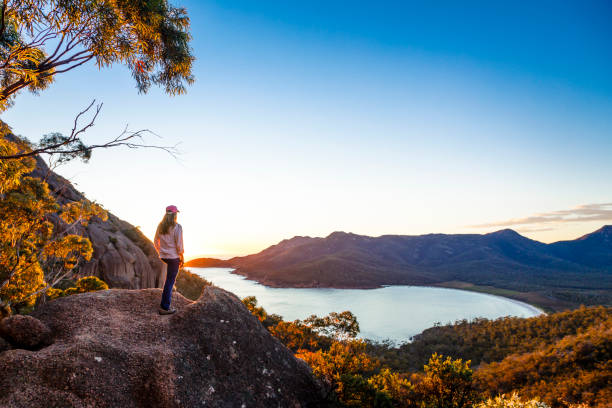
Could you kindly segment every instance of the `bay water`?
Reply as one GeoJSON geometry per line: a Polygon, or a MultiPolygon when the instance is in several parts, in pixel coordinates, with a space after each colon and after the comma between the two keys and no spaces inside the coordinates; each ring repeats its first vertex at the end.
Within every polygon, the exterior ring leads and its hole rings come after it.
{"type": "Polygon", "coordinates": [[[411,337],[436,324],[444,324],[458,320],[481,317],[493,319],[505,316],[533,317],[543,312],[528,304],[497,296],[454,289],[413,286],[391,286],[375,289],[287,288],[277,288],[267,287],[237,274],[232,274],[232,268],[187,268],[217,286],[234,293],[239,297],[254,296],[269,314],[274,313],[280,315],[286,320],[304,319],[313,314],[321,316],[334,312],[349,310],[357,317],[361,331],[359,337],[380,341],[388,339],[397,344],[410,340],[411,337]]]}

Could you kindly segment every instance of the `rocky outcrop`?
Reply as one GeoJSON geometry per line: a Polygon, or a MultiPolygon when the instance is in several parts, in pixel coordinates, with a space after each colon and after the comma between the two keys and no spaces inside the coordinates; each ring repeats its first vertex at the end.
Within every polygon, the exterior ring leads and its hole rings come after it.
{"type": "Polygon", "coordinates": [[[53,344],[36,351],[15,348],[0,352],[0,407],[226,407],[322,407],[321,389],[305,363],[297,359],[252,316],[235,295],[215,287],[207,287],[197,302],[192,302],[175,293],[173,304],[178,310],[175,315],[161,316],[156,313],[162,291],[158,289],[132,290],[110,290],[70,296],[49,302],[32,315],[51,329],[53,344]]]}
{"type": "MultiPolygon", "coordinates": [[[[94,250],[93,259],[79,267],[78,275],[83,276],[96,276],[105,281],[110,287],[134,289],[161,287],[165,278],[165,269],[163,264],[159,259],[151,242],[141,233],[139,229],[109,213],[109,219],[105,221],[95,218],[85,227],[78,228],[76,233],[87,237],[91,240],[94,250]]],[[[50,170],[41,158],[37,158],[37,168],[31,175],[45,180],[58,201],[63,204],[73,201],[79,201],[85,199],[84,195],[76,190],[69,181],[50,170]]],[[[58,216],[53,222],[61,223],[58,216]]]]}

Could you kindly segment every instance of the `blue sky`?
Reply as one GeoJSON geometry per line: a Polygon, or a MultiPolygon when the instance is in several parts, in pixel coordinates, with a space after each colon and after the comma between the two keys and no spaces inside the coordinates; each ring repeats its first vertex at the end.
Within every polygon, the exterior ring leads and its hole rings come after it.
{"type": "Polygon", "coordinates": [[[188,256],[252,253],[293,235],[324,236],[338,229],[368,235],[486,232],[508,226],[543,242],[574,238],[612,222],[612,32],[610,2],[399,2],[173,1],[186,7],[191,17],[196,81],[185,96],[170,98],[158,90],[139,96],[128,72],[119,66],[99,71],[92,65],[59,77],[53,87],[38,96],[23,93],[2,117],[17,132],[33,139],[52,131],[68,132],[74,115],[94,98],[104,103],[103,112],[86,139],[94,143],[118,134],[127,123],[133,129],[149,128],[162,136],[161,144],[180,143],[181,155],[178,161],[156,150],[97,152],[89,164],[72,163],[57,170],[93,199],[151,236],[167,202],[180,206],[188,256]]]}

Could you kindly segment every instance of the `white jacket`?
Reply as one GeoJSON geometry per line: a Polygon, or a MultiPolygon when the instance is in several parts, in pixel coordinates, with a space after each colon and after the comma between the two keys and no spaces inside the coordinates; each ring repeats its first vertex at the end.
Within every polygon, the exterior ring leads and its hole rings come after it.
{"type": "Polygon", "coordinates": [[[183,233],[181,225],[177,223],[167,234],[160,234],[158,228],[154,240],[154,245],[158,253],[160,258],[167,259],[176,259],[181,257],[184,251],[183,244],[183,233]]]}

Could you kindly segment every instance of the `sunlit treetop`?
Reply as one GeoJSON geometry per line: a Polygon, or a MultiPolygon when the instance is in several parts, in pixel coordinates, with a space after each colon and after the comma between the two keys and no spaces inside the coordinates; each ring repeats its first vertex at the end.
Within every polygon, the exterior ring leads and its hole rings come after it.
{"type": "Polygon", "coordinates": [[[1,15],[0,26],[0,112],[6,110],[11,104],[16,93],[25,88],[37,93],[49,86],[56,74],[67,72],[92,60],[101,68],[117,63],[125,65],[130,69],[140,92],[147,92],[151,85],[162,86],[168,94],[175,95],[185,92],[186,86],[194,81],[191,71],[194,58],[190,48],[189,19],[185,9],[174,7],[165,0],[4,0],[0,10],[1,15]]]}

